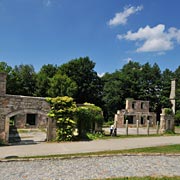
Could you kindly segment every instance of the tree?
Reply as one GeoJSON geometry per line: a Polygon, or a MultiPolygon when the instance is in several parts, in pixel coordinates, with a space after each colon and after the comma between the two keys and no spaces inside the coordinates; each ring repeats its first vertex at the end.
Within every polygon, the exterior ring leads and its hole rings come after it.
{"type": "Polygon", "coordinates": [[[149,63],[147,63],[143,65],[141,69],[141,73],[140,86],[139,85],[140,90],[140,94],[139,98],[143,100],[148,100],[150,103],[150,111],[157,111],[159,108],[160,102],[159,98],[160,100],[161,84],[161,72],[159,66],[156,64],[155,64],[151,67],[149,63]]]}
{"type": "Polygon", "coordinates": [[[77,86],[75,82],[70,79],[70,78],[65,75],[62,75],[58,73],[53,77],[51,78],[49,83],[50,87],[48,91],[48,94],[50,97],[65,96],[75,97],[76,95],[77,90],[77,86]]]}
{"type": "Polygon", "coordinates": [[[170,101],[169,99],[171,88],[171,81],[174,77],[174,73],[168,69],[165,69],[162,74],[161,77],[161,81],[162,89],[161,87],[160,97],[161,107],[164,108],[171,108],[171,106],[172,106],[170,101]]]}
{"type": "Polygon", "coordinates": [[[12,81],[12,75],[11,77],[12,71],[12,67],[10,66],[5,62],[0,62],[0,72],[5,72],[7,74],[7,78],[6,89],[7,94],[10,94],[11,92],[12,86],[11,86],[13,82],[12,81]]]}
{"type": "Polygon", "coordinates": [[[10,80],[11,80],[10,88],[9,89],[9,93],[12,94],[18,95],[33,96],[36,88],[36,74],[32,65],[26,65],[20,64],[22,65],[17,66],[16,65],[12,71],[10,80]]]}
{"type": "Polygon", "coordinates": [[[65,64],[64,64],[58,68],[61,74],[65,74],[66,75],[75,82],[76,82],[78,89],[77,88],[77,93],[74,99],[77,103],[81,103],[88,102],[93,103],[97,105],[100,105],[102,92],[102,83],[100,77],[98,77],[97,73],[94,71],[95,63],[88,58],[89,57],[83,57],[85,58],[79,57],[81,58],[72,60],[65,64]]]}
{"type": "Polygon", "coordinates": [[[174,74],[176,81],[176,110],[180,110],[180,66],[175,70],[174,74]]]}
{"type": "Polygon", "coordinates": [[[43,65],[39,72],[37,74],[36,88],[35,95],[38,96],[44,97],[48,97],[49,95],[48,91],[50,87],[50,79],[54,77],[54,76],[57,72],[57,68],[56,64],[55,66],[51,64],[47,64],[49,65],[43,65]]]}
{"type": "Polygon", "coordinates": [[[122,75],[121,74],[122,83],[122,87],[124,90],[124,98],[130,98],[139,99],[140,93],[141,74],[141,65],[137,62],[130,61],[129,63],[125,64],[121,70],[120,71],[122,75]]]}
{"type": "Polygon", "coordinates": [[[111,74],[107,73],[102,77],[102,80],[104,84],[103,91],[103,95],[102,99],[103,103],[103,107],[104,117],[106,121],[111,120],[114,118],[114,114],[116,113],[118,109],[120,109],[124,108],[124,94],[125,90],[123,88],[122,77],[122,73],[118,71],[115,72],[111,74]]]}
{"type": "Polygon", "coordinates": [[[130,62],[124,65],[123,68],[111,74],[105,74],[105,76],[101,79],[104,81],[103,96],[103,101],[105,105],[105,109],[104,107],[106,118],[113,118],[116,111],[125,107],[125,100],[126,98],[130,98],[150,101],[151,112],[152,111],[158,111],[160,106],[160,100],[159,98],[161,90],[161,73],[160,69],[157,64],[155,64],[151,67],[149,63],[143,64],[145,65],[140,65],[139,63],[130,61],[130,62]]]}
{"type": "Polygon", "coordinates": [[[72,98],[71,97],[63,96],[65,97],[47,98],[47,102],[49,102],[51,107],[50,112],[49,110],[48,116],[55,120],[57,125],[57,126],[56,135],[57,133],[56,140],[59,141],[69,141],[73,139],[73,133],[75,129],[76,122],[73,120],[74,114],[76,111],[76,105],[72,98]]]}

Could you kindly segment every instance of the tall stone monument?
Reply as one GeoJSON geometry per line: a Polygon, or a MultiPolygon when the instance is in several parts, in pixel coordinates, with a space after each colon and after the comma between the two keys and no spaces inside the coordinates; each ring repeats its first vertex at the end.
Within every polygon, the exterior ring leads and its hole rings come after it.
{"type": "Polygon", "coordinates": [[[162,109],[162,113],[160,115],[160,132],[161,134],[169,130],[173,132],[174,132],[174,126],[175,128],[174,123],[175,107],[175,98],[176,90],[175,92],[176,88],[176,81],[174,78],[171,82],[171,89],[170,96],[169,98],[172,105],[172,113],[170,114],[169,115],[166,111],[167,108],[162,109]]]}
{"type": "Polygon", "coordinates": [[[175,115],[175,94],[176,84],[176,80],[175,79],[171,81],[171,90],[169,99],[170,99],[172,106],[172,110],[175,115]]]}

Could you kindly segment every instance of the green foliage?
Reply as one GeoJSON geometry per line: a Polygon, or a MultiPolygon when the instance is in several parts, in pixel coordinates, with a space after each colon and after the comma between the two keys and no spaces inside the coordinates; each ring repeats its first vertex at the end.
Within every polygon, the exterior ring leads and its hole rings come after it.
{"type": "Polygon", "coordinates": [[[0,146],[6,145],[5,144],[4,142],[1,138],[0,140],[0,146]]]}
{"type": "Polygon", "coordinates": [[[98,126],[102,127],[103,119],[102,111],[100,107],[98,107],[93,104],[88,103],[84,103],[84,105],[77,108],[76,119],[77,117],[77,125],[79,136],[82,137],[86,136],[86,133],[90,131],[90,128],[93,131],[95,131],[95,122],[98,126]]]}
{"type": "Polygon", "coordinates": [[[178,110],[177,112],[176,110],[175,119],[175,123],[176,125],[180,125],[180,110],[178,110]]]}
{"type": "Polygon", "coordinates": [[[180,110],[180,66],[179,66],[174,73],[174,77],[176,80],[176,98],[175,96],[176,100],[176,109],[179,110],[180,110]]]}
{"type": "Polygon", "coordinates": [[[32,96],[34,95],[36,86],[36,74],[32,65],[24,65],[22,64],[18,66],[15,66],[10,75],[9,82],[11,84],[9,84],[7,92],[11,94],[19,95],[32,96]]]}
{"type": "Polygon", "coordinates": [[[75,97],[77,90],[77,86],[75,82],[68,77],[68,76],[57,73],[54,77],[50,79],[50,87],[48,91],[48,94],[50,97],[65,96],[75,97]]]}
{"type": "Polygon", "coordinates": [[[79,103],[89,102],[101,107],[106,121],[114,118],[114,114],[120,109],[124,109],[125,105],[125,99],[129,97],[139,100],[146,100],[150,101],[150,111],[153,111],[157,113],[157,119],[163,107],[171,108],[171,104],[169,100],[169,96],[171,87],[171,80],[175,78],[176,80],[176,110],[180,110],[180,66],[173,72],[166,68],[162,73],[157,64],[151,65],[148,62],[142,65],[137,62],[130,61],[121,68],[112,73],[106,73],[102,78],[98,77],[97,73],[94,69],[96,64],[88,58],[90,57],[81,57],[79,58],[70,60],[70,61],[58,67],[50,64],[43,66],[37,74],[32,65],[20,65],[13,68],[9,66],[6,62],[0,62],[0,72],[7,72],[7,94],[48,97],[49,96],[53,97],[58,96],[72,96],[76,102],[79,103]]]}
{"type": "Polygon", "coordinates": [[[61,65],[59,68],[60,73],[66,75],[77,84],[77,92],[75,97],[74,98],[77,103],[81,103],[88,102],[93,103],[97,105],[100,105],[102,92],[102,83],[100,78],[98,77],[97,72],[94,71],[95,63],[88,58],[89,57],[85,57],[83,58],[81,57],[77,59],[74,59],[65,64],[61,65]]]}
{"type": "Polygon", "coordinates": [[[50,87],[51,89],[50,80],[52,78],[53,78],[57,71],[57,66],[51,65],[53,64],[49,64],[47,65],[43,65],[39,72],[37,74],[36,88],[35,95],[38,96],[43,97],[47,97],[49,96],[48,91],[50,87]]]}
{"type": "Polygon", "coordinates": [[[104,135],[103,133],[87,133],[87,135],[88,139],[93,140],[101,139],[105,136],[104,135]]]}
{"type": "Polygon", "coordinates": [[[165,114],[170,115],[172,115],[173,111],[172,113],[172,109],[168,108],[164,108],[165,114]]]}
{"type": "Polygon", "coordinates": [[[171,135],[175,134],[175,132],[171,130],[166,130],[164,134],[167,135],[171,135]]]}
{"type": "Polygon", "coordinates": [[[76,105],[72,98],[71,97],[63,96],[65,97],[47,98],[47,102],[49,102],[51,106],[51,109],[49,113],[48,112],[48,116],[55,120],[57,125],[57,135],[56,140],[59,141],[69,141],[73,139],[73,133],[75,129],[76,122],[73,119],[74,114],[76,111],[76,105]]]}

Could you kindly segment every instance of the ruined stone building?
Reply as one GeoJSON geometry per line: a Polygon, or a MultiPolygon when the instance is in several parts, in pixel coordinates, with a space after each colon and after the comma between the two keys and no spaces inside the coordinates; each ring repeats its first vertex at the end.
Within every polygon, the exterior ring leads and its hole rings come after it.
{"type": "Polygon", "coordinates": [[[146,126],[147,124],[147,120],[149,120],[150,124],[150,126],[154,126],[156,123],[156,114],[153,112],[149,112],[149,101],[136,100],[132,99],[126,99],[126,105],[125,109],[119,110],[118,110],[116,115],[115,113],[115,117],[114,121],[115,125],[117,128],[122,127],[124,127],[127,119],[128,121],[129,126],[133,126],[132,127],[136,125],[136,121],[139,120],[139,126],[146,126]]]}
{"type": "Polygon", "coordinates": [[[8,142],[9,138],[9,133],[10,123],[13,123],[16,128],[34,128],[47,127],[48,131],[47,130],[47,135],[49,140],[54,138],[55,133],[55,124],[53,124],[51,119],[47,116],[48,111],[49,112],[50,108],[49,104],[46,102],[45,98],[37,97],[33,97],[17,95],[10,95],[6,94],[6,73],[0,73],[0,139],[6,142],[8,142]]]}
{"type": "MultiPolygon", "coordinates": [[[[156,126],[156,114],[153,112],[149,112],[149,101],[136,100],[132,99],[126,99],[126,105],[125,109],[119,110],[118,110],[116,115],[115,113],[114,122],[114,126],[118,128],[119,127],[124,127],[125,123],[126,125],[126,120],[128,120],[128,124],[133,127],[136,126],[137,120],[138,120],[140,128],[141,127],[146,126],[149,120],[150,126],[156,126]]],[[[174,78],[171,82],[171,90],[169,99],[172,105],[172,110],[173,114],[165,114],[165,109],[167,109],[168,108],[162,109],[162,113],[160,115],[160,126],[161,132],[165,132],[166,130],[170,130],[174,131],[174,124],[175,104],[175,97],[176,81],[174,78]]]]}

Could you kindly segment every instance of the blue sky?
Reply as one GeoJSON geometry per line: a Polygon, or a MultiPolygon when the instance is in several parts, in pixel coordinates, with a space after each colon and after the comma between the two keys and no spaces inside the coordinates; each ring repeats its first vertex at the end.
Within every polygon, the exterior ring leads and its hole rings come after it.
{"type": "Polygon", "coordinates": [[[0,0],[0,60],[6,62],[11,66],[23,64],[32,64],[37,72],[44,64],[55,64],[60,65],[67,62],[72,59],[87,56],[96,63],[95,70],[100,74],[107,72],[113,72],[117,69],[121,69],[129,60],[138,62],[141,64],[148,62],[151,64],[157,63],[162,70],[167,68],[173,71],[180,65],[180,9],[180,0],[0,0]]]}

